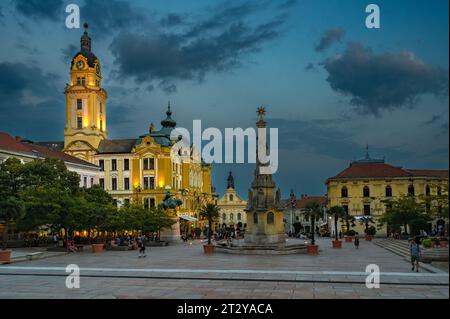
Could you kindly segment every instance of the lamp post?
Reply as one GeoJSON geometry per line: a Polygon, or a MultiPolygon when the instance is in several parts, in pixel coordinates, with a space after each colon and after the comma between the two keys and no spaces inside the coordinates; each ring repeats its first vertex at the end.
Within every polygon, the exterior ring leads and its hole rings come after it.
{"type": "Polygon", "coordinates": [[[294,208],[296,207],[296,203],[295,194],[294,196],[293,191],[291,191],[290,205],[291,207],[291,222],[290,229],[292,234],[296,233],[295,232],[294,225],[293,227],[294,221],[294,208]]]}

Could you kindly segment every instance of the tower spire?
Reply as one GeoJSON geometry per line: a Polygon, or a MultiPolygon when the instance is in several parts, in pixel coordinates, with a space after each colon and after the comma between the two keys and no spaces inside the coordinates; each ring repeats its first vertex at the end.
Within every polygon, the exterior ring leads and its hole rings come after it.
{"type": "Polygon", "coordinates": [[[86,24],[85,22],[83,26],[85,30],[84,33],[81,38],[81,51],[84,52],[91,52],[91,39],[88,34],[88,29],[89,27],[87,23],[86,24]]]}
{"type": "Polygon", "coordinates": [[[369,146],[370,145],[366,144],[366,159],[370,159],[369,150],[369,146]]]}

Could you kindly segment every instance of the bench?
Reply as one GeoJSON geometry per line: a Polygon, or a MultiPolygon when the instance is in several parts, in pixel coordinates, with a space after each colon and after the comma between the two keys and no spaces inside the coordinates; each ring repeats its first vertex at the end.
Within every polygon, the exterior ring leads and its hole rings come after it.
{"type": "Polygon", "coordinates": [[[36,259],[42,256],[43,254],[43,252],[33,252],[35,253],[30,253],[26,254],[27,259],[30,260],[36,259]]]}

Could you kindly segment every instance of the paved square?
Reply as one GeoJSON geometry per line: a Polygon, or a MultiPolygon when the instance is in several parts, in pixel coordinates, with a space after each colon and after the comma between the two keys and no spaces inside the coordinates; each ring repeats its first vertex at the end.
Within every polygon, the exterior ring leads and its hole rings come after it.
{"type": "Polygon", "coordinates": [[[409,261],[370,242],[362,241],[359,250],[349,243],[343,243],[342,250],[332,249],[330,239],[318,239],[321,250],[319,256],[297,255],[273,256],[254,256],[219,254],[205,256],[200,242],[150,248],[147,258],[138,258],[136,251],[106,251],[100,255],[85,252],[0,266],[0,298],[168,298],[187,299],[210,298],[214,299],[297,298],[448,298],[448,273],[412,272],[409,261]],[[81,289],[67,289],[65,285],[66,277],[65,267],[70,264],[77,264],[81,270],[81,289]],[[381,289],[368,289],[365,284],[366,276],[366,267],[369,263],[379,265],[381,273],[381,289]]]}

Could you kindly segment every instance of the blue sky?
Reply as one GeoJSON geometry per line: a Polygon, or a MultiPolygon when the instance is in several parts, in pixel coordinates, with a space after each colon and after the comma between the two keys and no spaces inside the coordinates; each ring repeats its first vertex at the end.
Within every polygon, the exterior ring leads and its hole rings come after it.
{"type": "MultiPolygon", "coordinates": [[[[108,129],[110,138],[130,138],[146,132],[151,121],[158,125],[163,118],[168,99],[172,102],[175,121],[189,129],[194,119],[201,119],[204,127],[254,127],[257,106],[267,105],[269,125],[280,129],[280,170],[274,177],[286,197],[292,187],[299,194],[321,195],[326,192],[324,181],[345,168],[353,160],[364,156],[366,143],[373,157],[385,157],[387,162],[408,168],[448,168],[448,0],[422,1],[405,0],[375,1],[346,0],[228,1],[125,1],[1,0],[0,5],[0,35],[2,42],[0,57],[0,130],[35,140],[62,140],[65,114],[63,88],[68,79],[70,59],[77,51],[82,30],[64,28],[65,5],[76,2],[81,8],[81,20],[89,22],[94,52],[102,61],[105,87],[108,91],[108,129]],[[377,3],[381,10],[381,30],[365,28],[365,8],[368,3],[377,3]]],[[[254,171],[252,165],[219,165],[214,166],[214,183],[221,193],[225,189],[227,171],[232,170],[236,176],[236,186],[244,197],[254,171]]]]}

